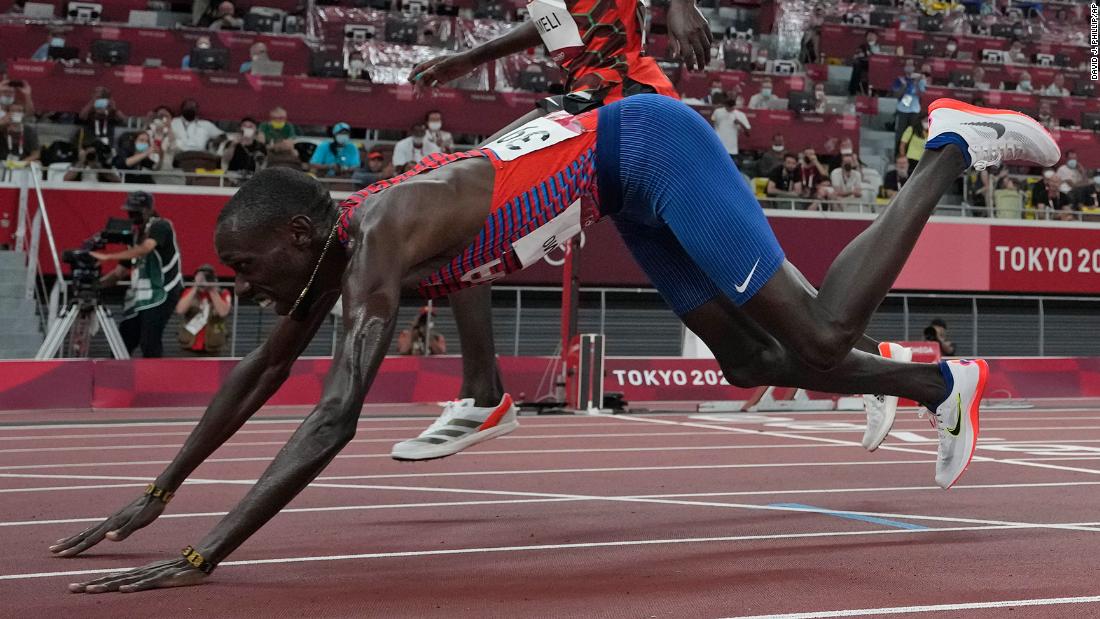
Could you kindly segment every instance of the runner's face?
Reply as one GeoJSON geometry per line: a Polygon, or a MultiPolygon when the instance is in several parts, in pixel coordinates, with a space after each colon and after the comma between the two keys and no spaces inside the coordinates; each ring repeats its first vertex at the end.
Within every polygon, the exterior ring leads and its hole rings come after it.
{"type": "Polygon", "coordinates": [[[304,242],[300,231],[291,230],[291,226],[282,226],[270,233],[258,234],[253,230],[232,230],[229,223],[225,223],[216,231],[215,244],[220,261],[234,270],[236,291],[240,297],[254,300],[262,306],[271,306],[278,315],[288,315],[306,283],[318,257],[314,256],[309,241],[304,242]]]}

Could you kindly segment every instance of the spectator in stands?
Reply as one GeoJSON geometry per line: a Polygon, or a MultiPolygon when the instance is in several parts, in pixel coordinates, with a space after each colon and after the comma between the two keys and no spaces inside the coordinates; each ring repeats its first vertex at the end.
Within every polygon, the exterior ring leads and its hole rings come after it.
{"type": "Polygon", "coordinates": [[[81,149],[78,160],[72,164],[65,174],[63,180],[68,182],[101,183],[121,183],[122,179],[111,169],[114,158],[114,153],[111,147],[100,142],[95,142],[90,147],[81,149]]]}
{"type": "Polygon", "coordinates": [[[276,107],[269,112],[269,121],[260,125],[259,139],[272,153],[281,152],[294,152],[295,139],[300,135],[298,128],[287,120],[288,116],[286,110],[281,107],[276,107]]]}
{"type": "Polygon", "coordinates": [[[897,153],[903,154],[909,159],[909,170],[915,169],[924,152],[929,123],[928,117],[925,113],[912,118],[910,124],[902,134],[897,153]]]}
{"type": "Polygon", "coordinates": [[[959,49],[959,44],[957,38],[950,38],[947,42],[945,48],[944,58],[949,59],[958,59],[960,54],[959,49]]]}
{"type": "Polygon", "coordinates": [[[442,113],[436,109],[427,113],[425,118],[426,132],[426,139],[436,144],[443,153],[450,153],[454,152],[454,139],[451,133],[442,129],[443,125],[443,120],[442,113]]]}
{"type": "Polygon", "coordinates": [[[920,74],[926,86],[930,86],[934,85],[932,64],[928,62],[923,62],[920,67],[920,74]]]}
{"type": "Polygon", "coordinates": [[[711,84],[709,93],[706,99],[706,103],[716,106],[721,106],[726,102],[727,96],[720,79],[714,79],[711,84]]]}
{"type": "Polygon", "coordinates": [[[240,122],[240,136],[229,143],[223,154],[223,168],[227,171],[250,175],[262,168],[267,155],[267,150],[264,144],[257,139],[258,122],[250,117],[245,117],[240,122]]]}
{"type": "Polygon", "coordinates": [[[1068,150],[1066,153],[1065,163],[1057,169],[1057,175],[1062,182],[1069,184],[1072,189],[1084,185],[1087,181],[1087,176],[1084,170],[1079,164],[1076,150],[1068,150]]]}
{"type": "Polygon", "coordinates": [[[1044,100],[1040,101],[1038,117],[1037,118],[1038,122],[1048,129],[1053,129],[1057,127],[1058,123],[1052,112],[1052,107],[1050,101],[1044,100]]]}
{"type": "Polygon", "coordinates": [[[1082,186],[1073,189],[1071,196],[1073,203],[1075,209],[1083,213],[1095,214],[1100,213],[1100,197],[1098,197],[1098,185],[1100,185],[1100,175],[1098,175],[1082,186]]]}
{"type": "Polygon", "coordinates": [[[254,62],[269,62],[270,58],[268,55],[268,51],[265,43],[261,41],[257,41],[251,45],[249,50],[250,56],[249,60],[242,63],[239,68],[239,73],[250,73],[254,62]]]}
{"type": "Polygon", "coordinates": [[[196,100],[188,99],[181,104],[180,115],[171,121],[171,127],[178,152],[190,152],[201,151],[210,152],[210,141],[219,140],[224,137],[224,132],[209,121],[199,117],[199,106],[196,100]]]}
{"type": "Polygon", "coordinates": [[[39,160],[40,150],[36,130],[25,123],[25,113],[21,104],[16,103],[10,105],[6,117],[6,126],[3,131],[3,138],[0,142],[0,162],[7,161],[13,161],[28,163],[39,160]]]}
{"type": "MultiPolygon", "coordinates": [[[[159,152],[151,143],[149,134],[145,132],[132,132],[124,135],[120,140],[118,152],[113,161],[113,166],[116,170],[127,171],[157,171],[161,169],[162,160],[159,152]]],[[[149,184],[155,183],[153,176],[149,174],[128,174],[123,174],[123,182],[149,184]]]]}
{"type": "Polygon", "coordinates": [[[92,97],[84,106],[79,113],[79,118],[83,123],[82,134],[79,142],[81,146],[87,148],[94,142],[99,142],[109,146],[113,146],[115,137],[115,129],[126,120],[118,110],[112,98],[109,89],[102,87],[96,87],[93,91],[92,97]]]}
{"type": "Polygon", "coordinates": [[[907,60],[904,67],[904,73],[893,81],[891,88],[893,96],[897,99],[895,118],[895,143],[897,147],[895,153],[902,152],[900,144],[902,135],[919,115],[921,111],[921,94],[926,91],[926,83],[923,75],[916,71],[913,61],[907,60]]]}
{"type": "Polygon", "coordinates": [[[28,118],[33,117],[35,112],[31,92],[30,84],[21,80],[0,81],[0,126],[7,124],[9,111],[12,106],[18,104],[22,113],[28,118]]]}
{"type": "Polygon", "coordinates": [[[726,96],[725,105],[715,109],[711,115],[711,120],[721,141],[732,159],[736,162],[736,158],[739,153],[739,135],[743,129],[747,134],[751,129],[751,125],[747,117],[740,108],[743,103],[743,97],[726,96]]]}
{"type": "Polygon", "coordinates": [[[420,122],[411,127],[409,136],[399,141],[395,145],[393,153],[393,164],[398,173],[403,172],[412,167],[426,155],[441,152],[439,146],[427,138],[425,125],[420,122]]]}
{"type": "MultiPolygon", "coordinates": [[[[211,49],[213,46],[209,36],[204,35],[198,37],[195,44],[194,49],[203,50],[211,49]]],[[[186,69],[191,69],[191,54],[187,53],[183,58],[181,62],[181,68],[186,69]]]]}
{"type": "Polygon", "coordinates": [[[1059,221],[1081,221],[1081,216],[1078,211],[1076,211],[1071,203],[1064,204],[1056,210],[1056,219],[1059,221]]]}
{"type": "Polygon", "coordinates": [[[236,9],[233,3],[229,0],[225,0],[218,5],[215,13],[208,27],[212,30],[240,30],[243,26],[243,19],[236,15],[236,9]]]}
{"type": "Polygon", "coordinates": [[[1041,91],[1041,94],[1048,96],[1066,97],[1070,96],[1070,92],[1065,86],[1065,76],[1061,73],[1056,73],[1051,84],[1050,84],[1041,91]]]}
{"type": "Polygon", "coordinates": [[[954,355],[956,350],[955,346],[948,336],[946,322],[939,318],[934,318],[924,330],[925,341],[937,342],[940,348],[941,355],[948,356],[954,355]]]}
{"type": "Polygon", "coordinates": [[[751,110],[763,110],[772,108],[778,102],[778,98],[773,93],[773,81],[769,78],[765,78],[762,83],[760,91],[749,98],[748,108],[751,110]]]}
{"type": "Polygon", "coordinates": [[[1028,55],[1024,50],[1022,42],[1018,40],[1014,40],[1011,44],[1010,48],[1007,53],[1007,63],[1012,64],[1029,64],[1030,60],[1028,55]]]}
{"type": "Polygon", "coordinates": [[[827,104],[828,102],[824,83],[819,83],[814,85],[814,112],[818,114],[824,114],[827,110],[827,104]]]}
{"type": "Polygon", "coordinates": [[[819,161],[813,148],[807,148],[802,153],[800,159],[800,169],[801,197],[808,201],[807,210],[817,211],[822,209],[822,201],[828,198],[831,192],[831,186],[827,168],[819,161]]]}
{"type": "Polygon", "coordinates": [[[892,199],[900,190],[904,185],[909,175],[909,162],[907,157],[903,154],[899,154],[895,159],[895,167],[886,174],[883,187],[886,199],[892,199]]]}
{"type": "Polygon", "coordinates": [[[162,168],[172,167],[172,153],[176,152],[175,138],[171,126],[173,119],[171,109],[161,104],[154,110],[146,131],[149,135],[151,148],[160,155],[162,168]]]}
{"type": "Polygon", "coordinates": [[[361,165],[358,147],[350,140],[351,128],[347,123],[339,122],[332,127],[331,131],[332,139],[322,143],[316,149],[310,162],[310,167],[313,173],[318,176],[341,177],[349,177],[361,165]]]}
{"type": "Polygon", "coordinates": [[[1018,92],[1022,92],[1029,93],[1034,92],[1034,88],[1031,79],[1030,73],[1027,71],[1021,71],[1018,75],[1018,81],[1015,90],[1018,92]]]}
{"type": "Polygon", "coordinates": [[[31,58],[33,61],[45,61],[49,59],[49,49],[52,47],[65,47],[65,39],[63,35],[63,31],[58,29],[51,29],[47,37],[47,41],[42,44],[34,53],[31,58]]]}
{"type": "Polygon", "coordinates": [[[356,51],[351,53],[348,60],[347,73],[348,79],[370,82],[372,81],[370,74],[367,70],[367,65],[363,53],[356,51]]]}
{"type": "Polygon", "coordinates": [[[435,314],[433,310],[425,305],[421,310],[408,329],[403,330],[398,334],[397,343],[398,355],[437,355],[446,354],[446,345],[444,337],[436,331],[431,331],[429,339],[430,321],[435,314]]]}
{"type": "Polygon", "coordinates": [[[1033,185],[1031,197],[1032,204],[1036,210],[1044,214],[1049,219],[1052,214],[1060,210],[1063,206],[1073,204],[1067,195],[1062,193],[1059,189],[1061,181],[1053,168],[1048,168],[1043,171],[1043,179],[1033,185]]]}
{"type": "MultiPolygon", "coordinates": [[[[768,182],[766,191],[768,198],[801,198],[802,190],[797,157],[792,153],[786,153],[783,157],[783,162],[768,177],[768,182]]],[[[793,202],[783,202],[770,205],[776,208],[793,208],[793,202]]]]}
{"type": "Polygon", "coordinates": [[[394,168],[392,164],[386,163],[386,159],[385,154],[377,150],[372,150],[367,154],[366,161],[366,167],[355,171],[352,176],[354,182],[361,186],[366,186],[382,180],[388,179],[394,176],[394,168]]]}
{"type": "Polygon", "coordinates": [[[989,91],[993,86],[985,80],[985,70],[980,66],[975,66],[972,76],[973,78],[973,88],[980,91],[989,91]]]}
{"type": "MultiPolygon", "coordinates": [[[[842,156],[842,165],[832,171],[830,178],[834,196],[846,203],[858,203],[862,197],[862,176],[859,170],[854,153],[842,156]]],[[[848,211],[859,211],[858,206],[853,207],[849,206],[842,209],[848,211]]]]}
{"type": "Polygon", "coordinates": [[[972,206],[978,207],[971,213],[976,216],[988,216],[988,210],[993,204],[994,190],[1000,186],[1002,181],[1008,174],[1008,169],[999,165],[987,167],[974,176],[969,201],[972,206]]]}
{"type": "Polygon", "coordinates": [[[799,62],[804,65],[809,64],[815,64],[823,60],[823,56],[820,51],[820,39],[821,29],[819,25],[815,25],[804,33],[800,45],[799,62]]]}
{"type": "Polygon", "coordinates": [[[763,153],[758,163],[757,176],[770,176],[772,172],[782,165],[784,158],[784,153],[786,152],[784,136],[780,133],[773,134],[773,142],[770,150],[763,153]]]}
{"type": "Polygon", "coordinates": [[[850,62],[852,66],[852,73],[849,85],[849,95],[859,95],[868,94],[869,90],[868,80],[869,62],[870,56],[879,52],[879,47],[877,42],[878,36],[875,31],[869,30],[865,36],[865,40],[859,47],[856,53],[850,62]]]}
{"type": "Polygon", "coordinates": [[[180,318],[178,338],[183,350],[196,354],[216,355],[223,352],[228,339],[228,317],[231,311],[233,296],[228,289],[220,288],[214,267],[205,263],[197,269],[194,275],[194,284],[183,292],[175,306],[174,311],[180,318]]]}

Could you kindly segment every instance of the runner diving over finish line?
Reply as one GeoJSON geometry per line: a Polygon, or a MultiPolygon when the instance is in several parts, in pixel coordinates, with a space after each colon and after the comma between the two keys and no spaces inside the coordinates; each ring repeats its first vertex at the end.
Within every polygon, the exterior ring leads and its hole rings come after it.
{"type": "MultiPolygon", "coordinates": [[[[936,364],[902,363],[851,349],[902,268],[940,197],[962,172],[1018,159],[1049,167],[1061,157],[1057,144],[1037,122],[1018,112],[980,108],[944,98],[931,103],[927,150],[912,179],[868,228],[851,242],[830,266],[816,296],[806,289],[794,267],[785,259],[757,201],[708,123],[690,107],[667,97],[640,94],[578,116],[557,113],[536,120],[473,152],[431,156],[405,175],[367,187],[336,207],[321,183],[295,170],[269,169],[259,173],[236,193],[219,215],[215,241],[220,259],[235,270],[239,295],[273,307],[280,317],[267,341],[235,367],[177,456],[141,499],[103,525],[127,535],[163,512],[162,496],[169,495],[277,389],[334,304],[342,295],[344,331],[318,403],[246,496],[203,539],[184,549],[185,556],[70,586],[72,592],[136,591],[201,583],[214,568],[310,484],[354,436],[365,397],[393,337],[401,289],[414,286],[430,298],[496,279],[541,259],[552,237],[563,239],[608,216],[667,303],[712,350],[727,379],[736,386],[777,385],[840,393],[880,392],[916,400],[932,411],[940,436],[936,482],[946,489],[958,480],[974,453],[979,429],[979,406],[989,370],[984,361],[949,361],[936,364]]],[[[57,555],[70,556],[99,541],[83,533],[50,547],[57,555]]]]}

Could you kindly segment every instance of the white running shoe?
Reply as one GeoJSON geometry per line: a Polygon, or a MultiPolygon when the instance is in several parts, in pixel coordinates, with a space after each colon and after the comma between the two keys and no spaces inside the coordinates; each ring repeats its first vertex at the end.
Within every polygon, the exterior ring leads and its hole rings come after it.
{"type": "Polygon", "coordinates": [[[506,394],[496,407],[476,407],[472,398],[447,402],[442,413],[419,437],[396,443],[391,452],[391,457],[396,460],[407,461],[417,461],[441,458],[452,455],[474,445],[511,432],[518,427],[517,409],[510,395],[506,394]]]}
{"type": "MultiPolygon", "coordinates": [[[[895,419],[899,399],[897,396],[864,394],[863,396],[867,420],[867,425],[862,441],[864,448],[872,452],[878,448],[890,432],[895,419]]],[[[882,342],[878,345],[880,356],[902,362],[910,362],[912,358],[912,350],[896,343],[882,342]]]]}
{"type": "Polygon", "coordinates": [[[1022,113],[1009,110],[977,107],[957,100],[942,98],[929,104],[929,128],[926,148],[944,141],[935,139],[944,134],[956,134],[967,144],[972,168],[980,170],[1009,161],[1027,161],[1046,167],[1054,166],[1061,158],[1060,148],[1046,129],[1032,118],[1022,113]]]}
{"type": "Polygon", "coordinates": [[[988,377],[988,364],[983,359],[940,361],[941,371],[947,380],[948,396],[933,413],[939,435],[939,446],[936,473],[936,483],[946,490],[956,483],[968,465],[975,451],[979,432],[979,408],[988,377]]]}

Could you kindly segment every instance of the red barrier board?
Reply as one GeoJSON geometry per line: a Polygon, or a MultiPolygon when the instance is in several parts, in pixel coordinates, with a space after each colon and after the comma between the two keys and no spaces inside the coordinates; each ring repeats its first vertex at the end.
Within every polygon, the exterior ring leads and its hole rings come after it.
{"type": "MultiPolygon", "coordinates": [[[[128,408],[206,406],[221,383],[238,361],[231,359],[0,361],[0,410],[71,408],[128,408]]],[[[726,385],[715,361],[701,359],[620,357],[606,359],[605,388],[607,392],[622,392],[627,401],[670,402],[748,399],[752,391],[726,385]]],[[[1100,397],[1100,357],[1082,358],[990,358],[991,371],[987,391],[990,397],[1041,398],[1100,397]]],[[[406,403],[443,401],[456,396],[461,381],[461,359],[456,356],[439,357],[389,357],[382,366],[366,401],[406,403]]],[[[329,358],[306,358],[295,363],[291,377],[268,403],[272,405],[312,405],[318,401],[329,358]]],[[[547,357],[500,357],[504,384],[517,399],[537,399],[542,376],[554,359],[547,357]]]]}

